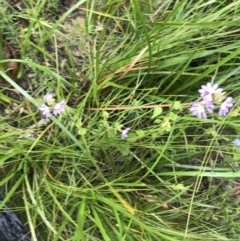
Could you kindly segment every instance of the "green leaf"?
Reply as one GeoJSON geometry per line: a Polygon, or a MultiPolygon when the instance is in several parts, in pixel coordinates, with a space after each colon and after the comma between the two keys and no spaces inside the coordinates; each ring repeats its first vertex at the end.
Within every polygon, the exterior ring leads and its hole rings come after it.
{"type": "Polygon", "coordinates": [[[162,107],[158,107],[154,108],[153,114],[151,118],[152,119],[158,116],[162,113],[162,107]]]}
{"type": "Polygon", "coordinates": [[[162,128],[166,131],[170,131],[171,129],[171,125],[169,119],[170,118],[168,118],[164,119],[164,121],[162,123],[161,128],[162,128]]]}
{"type": "Polygon", "coordinates": [[[173,109],[176,110],[182,110],[182,105],[180,101],[175,101],[173,104],[173,109]]]}
{"type": "Polygon", "coordinates": [[[127,146],[122,147],[120,150],[122,155],[125,156],[129,155],[130,151],[129,146],[125,145],[127,146]]]}
{"type": "Polygon", "coordinates": [[[159,124],[163,121],[162,120],[158,118],[154,120],[154,124],[159,124]]]}
{"type": "Polygon", "coordinates": [[[76,126],[77,128],[81,128],[82,124],[83,124],[81,120],[79,118],[76,123],[76,126]]]}
{"type": "Polygon", "coordinates": [[[102,116],[104,119],[108,119],[109,117],[109,113],[107,111],[103,111],[102,116]]]}
{"type": "Polygon", "coordinates": [[[141,130],[136,130],[136,133],[139,138],[146,136],[145,135],[145,131],[140,129],[141,130]]]}
{"type": "Polygon", "coordinates": [[[85,135],[87,133],[87,129],[85,128],[79,128],[78,133],[80,135],[85,135]]]}
{"type": "Polygon", "coordinates": [[[172,112],[170,112],[169,116],[170,120],[174,121],[178,119],[178,115],[172,112]]]}

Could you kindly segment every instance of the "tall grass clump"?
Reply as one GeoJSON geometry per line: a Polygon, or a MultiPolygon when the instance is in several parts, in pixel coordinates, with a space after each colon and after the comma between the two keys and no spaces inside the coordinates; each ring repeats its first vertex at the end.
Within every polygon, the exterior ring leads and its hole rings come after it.
{"type": "Polygon", "coordinates": [[[1,209],[4,204],[16,212],[32,233],[32,240],[69,241],[152,240],[236,240],[240,237],[239,226],[239,153],[240,139],[239,112],[240,32],[239,28],[240,12],[240,1],[223,0],[219,1],[193,1],[189,0],[175,1],[134,0],[130,1],[95,0],[63,1],[31,1],[2,1],[0,53],[8,50],[9,54],[0,54],[1,92],[0,96],[2,112],[0,120],[1,209]],[[206,86],[216,87],[209,92],[205,91],[206,86]]]}

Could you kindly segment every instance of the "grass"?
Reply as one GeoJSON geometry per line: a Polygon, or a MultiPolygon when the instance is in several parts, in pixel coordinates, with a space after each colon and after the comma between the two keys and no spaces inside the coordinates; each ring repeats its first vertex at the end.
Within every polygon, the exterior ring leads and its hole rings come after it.
{"type": "Polygon", "coordinates": [[[238,181],[240,176],[239,167],[239,150],[232,141],[239,136],[239,96],[240,85],[238,80],[240,45],[239,25],[240,1],[223,0],[219,1],[156,1],[152,0],[112,1],[81,0],[64,7],[64,1],[31,1],[23,1],[15,8],[6,1],[2,1],[0,54],[7,50],[9,54],[0,56],[1,93],[0,98],[3,111],[0,121],[0,134],[1,194],[3,202],[13,209],[30,229],[34,240],[38,239],[51,241],[66,240],[70,241],[151,240],[238,240],[240,236],[239,228],[238,181]],[[234,100],[234,106],[225,118],[214,114],[206,120],[192,116],[189,110],[190,102],[199,97],[198,88],[211,81],[220,85],[234,100]],[[42,96],[48,92],[55,92],[57,101],[65,100],[67,104],[64,112],[59,116],[52,116],[50,122],[40,126],[42,96]],[[121,131],[127,127],[132,127],[126,139],[121,140],[121,131]]]}

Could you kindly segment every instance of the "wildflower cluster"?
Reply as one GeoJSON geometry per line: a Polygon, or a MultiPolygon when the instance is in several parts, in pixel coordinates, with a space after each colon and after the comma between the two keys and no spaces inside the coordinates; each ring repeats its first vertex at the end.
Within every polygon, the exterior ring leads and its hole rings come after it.
{"type": "Polygon", "coordinates": [[[65,101],[63,100],[57,103],[55,101],[55,94],[53,93],[47,93],[43,98],[43,100],[46,102],[41,105],[40,110],[42,111],[42,115],[47,119],[51,116],[52,112],[54,115],[58,115],[62,112],[63,112],[65,105],[65,101]]]}
{"type": "Polygon", "coordinates": [[[227,97],[225,96],[225,92],[223,92],[223,89],[218,87],[218,84],[207,83],[206,85],[203,85],[199,91],[201,97],[201,101],[199,102],[195,101],[191,102],[191,105],[190,110],[192,113],[192,115],[197,116],[197,117],[207,119],[207,115],[206,111],[210,113],[213,113],[214,109],[219,108],[218,112],[219,116],[226,116],[230,109],[233,105],[232,101],[232,97],[227,97]]]}

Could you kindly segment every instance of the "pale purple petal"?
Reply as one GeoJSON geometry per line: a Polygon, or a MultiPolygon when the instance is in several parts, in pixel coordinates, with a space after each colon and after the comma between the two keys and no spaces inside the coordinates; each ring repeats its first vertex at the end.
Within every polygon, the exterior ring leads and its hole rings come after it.
{"type": "Polygon", "coordinates": [[[200,118],[207,119],[207,117],[205,109],[203,104],[196,101],[192,101],[194,102],[191,102],[192,107],[191,105],[190,110],[191,111],[193,116],[196,116],[200,118]]]}
{"type": "Polygon", "coordinates": [[[47,101],[53,98],[54,96],[55,98],[55,94],[53,93],[47,93],[47,94],[43,96],[43,98],[46,102],[47,101]]]}
{"type": "Polygon", "coordinates": [[[129,136],[126,134],[129,132],[131,128],[129,127],[128,127],[122,131],[121,138],[124,139],[129,136]]]}
{"type": "Polygon", "coordinates": [[[65,105],[65,101],[63,100],[61,101],[55,105],[55,106],[53,110],[53,114],[56,115],[57,115],[63,112],[65,105]]]}
{"type": "Polygon", "coordinates": [[[221,105],[219,111],[219,116],[226,116],[229,111],[229,110],[233,105],[232,101],[232,97],[228,97],[221,105]]]}
{"type": "Polygon", "coordinates": [[[42,104],[40,108],[41,112],[42,110],[42,115],[45,116],[46,120],[47,119],[51,116],[51,112],[49,108],[46,104],[42,104]]]}
{"type": "Polygon", "coordinates": [[[218,88],[218,84],[207,83],[206,85],[202,85],[200,90],[199,91],[200,94],[203,99],[204,100],[209,101],[213,101],[213,94],[219,93],[218,94],[222,92],[223,90],[222,88],[218,88]]]}
{"type": "Polygon", "coordinates": [[[234,140],[234,144],[238,147],[240,147],[240,139],[238,138],[234,140]]]}
{"type": "Polygon", "coordinates": [[[215,107],[215,106],[212,101],[203,101],[203,103],[202,101],[203,105],[205,105],[206,110],[210,113],[213,113],[213,111],[215,107]]]}

